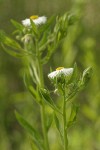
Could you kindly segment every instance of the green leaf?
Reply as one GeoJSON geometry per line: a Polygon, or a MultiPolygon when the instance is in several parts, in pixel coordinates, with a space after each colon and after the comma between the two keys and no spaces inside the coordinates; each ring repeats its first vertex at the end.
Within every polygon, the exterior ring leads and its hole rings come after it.
{"type": "Polygon", "coordinates": [[[6,36],[4,32],[2,31],[0,31],[0,42],[6,45],[7,46],[8,46],[15,49],[20,49],[18,50],[22,49],[20,45],[14,40],[6,36]]]}
{"type": "Polygon", "coordinates": [[[34,99],[38,104],[41,104],[40,96],[39,95],[37,91],[38,91],[37,87],[38,89],[38,84],[35,90],[35,88],[34,88],[32,84],[32,80],[31,80],[29,75],[28,74],[24,74],[24,78],[22,79],[24,79],[24,83],[28,91],[30,92],[34,99]]]}
{"type": "Polygon", "coordinates": [[[33,139],[31,137],[29,140],[31,146],[31,150],[38,150],[38,149],[35,144],[33,139]]]}
{"type": "Polygon", "coordinates": [[[54,30],[54,31],[56,34],[56,38],[57,42],[62,41],[60,40],[64,39],[67,34],[68,24],[68,15],[66,12],[63,16],[59,17],[58,16],[56,20],[56,24],[54,30]]]}
{"type": "Polygon", "coordinates": [[[7,48],[1,43],[2,46],[4,51],[10,55],[17,58],[21,58],[21,57],[25,56],[24,50],[22,54],[20,51],[20,53],[12,50],[8,48],[7,48]]]}
{"type": "Polygon", "coordinates": [[[37,36],[39,35],[38,29],[36,25],[35,24],[32,19],[30,19],[32,30],[34,35],[37,36]]]}
{"type": "Polygon", "coordinates": [[[42,96],[46,103],[47,102],[48,103],[50,107],[54,108],[54,104],[55,105],[51,97],[50,96],[49,90],[48,92],[46,89],[40,89],[40,92],[42,96]]]}
{"type": "Polygon", "coordinates": [[[46,123],[47,132],[50,128],[53,120],[53,115],[51,114],[52,115],[48,115],[47,120],[47,125],[46,123]]]}
{"type": "Polygon", "coordinates": [[[34,97],[36,97],[37,93],[33,86],[31,85],[29,85],[28,88],[30,92],[33,96],[34,97]]]}
{"type": "Polygon", "coordinates": [[[24,50],[18,50],[20,51],[14,50],[13,50],[7,47],[2,43],[1,42],[1,46],[2,46],[4,51],[10,55],[14,57],[19,58],[30,55],[30,53],[24,50]]]}
{"type": "Polygon", "coordinates": [[[54,118],[55,124],[60,134],[61,138],[63,137],[63,134],[61,130],[60,123],[59,119],[58,118],[55,113],[54,111],[54,118]]]}
{"type": "Polygon", "coordinates": [[[11,18],[11,22],[16,28],[17,29],[21,31],[23,31],[24,28],[22,24],[19,23],[12,19],[11,18]]]}
{"type": "Polygon", "coordinates": [[[62,31],[66,33],[68,26],[68,13],[65,13],[60,19],[60,25],[61,31],[62,31]]]}
{"type": "Polygon", "coordinates": [[[71,126],[76,122],[78,110],[79,110],[79,105],[72,104],[71,111],[68,123],[67,124],[68,129],[70,126],[71,126]]]}
{"type": "Polygon", "coordinates": [[[33,79],[34,83],[36,83],[36,86],[37,84],[40,84],[40,78],[39,78],[39,74],[38,74],[37,66],[36,65],[34,65],[35,62],[33,61],[33,63],[32,62],[29,69],[31,69],[32,72],[32,75],[30,74],[32,76],[32,79],[33,79]],[[34,77],[33,77],[33,74],[34,74],[34,77]],[[33,78],[34,78],[34,79],[33,78]],[[35,81],[34,80],[35,80],[35,81]]]}
{"type": "Polygon", "coordinates": [[[28,89],[34,98],[34,99],[37,103],[41,104],[40,98],[37,92],[33,87],[32,85],[29,85],[28,89]]]}
{"type": "Polygon", "coordinates": [[[45,50],[45,49],[47,45],[47,32],[44,32],[44,33],[39,43],[39,51],[41,51],[45,50]]]}
{"type": "MultiPolygon", "coordinates": [[[[44,56],[43,60],[42,58],[42,63],[45,64],[48,62],[55,49],[57,48],[57,47],[56,43],[54,46],[54,43],[50,45],[48,45],[48,51],[46,56],[44,56]]],[[[50,44],[50,43],[49,42],[49,44],[50,44]]]]}
{"type": "Polygon", "coordinates": [[[77,83],[79,79],[79,74],[76,62],[74,65],[73,72],[69,81],[68,80],[68,84],[73,83],[71,82],[77,83]]]}
{"type": "Polygon", "coordinates": [[[38,132],[25,120],[19,113],[15,111],[15,114],[18,121],[20,125],[26,129],[33,139],[35,143],[40,150],[42,149],[42,141],[41,143],[42,139],[42,138],[38,132]]]}
{"type": "Polygon", "coordinates": [[[51,30],[51,27],[55,19],[55,16],[53,16],[49,18],[46,23],[39,28],[39,32],[44,34],[46,32],[44,31],[51,30]]]}
{"type": "Polygon", "coordinates": [[[53,101],[50,95],[49,91],[48,91],[45,89],[40,89],[40,93],[45,102],[53,109],[61,114],[62,114],[57,107],[53,101]]]}

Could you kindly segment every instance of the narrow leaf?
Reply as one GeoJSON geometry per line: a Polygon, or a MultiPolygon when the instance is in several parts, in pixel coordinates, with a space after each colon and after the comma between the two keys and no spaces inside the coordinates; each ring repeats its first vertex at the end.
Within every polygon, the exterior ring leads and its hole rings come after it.
{"type": "Polygon", "coordinates": [[[32,20],[31,18],[30,20],[31,24],[33,33],[34,33],[37,37],[39,33],[38,32],[37,26],[35,24],[32,20]]]}
{"type": "Polygon", "coordinates": [[[71,111],[68,123],[67,124],[68,129],[70,126],[71,126],[76,122],[78,110],[79,110],[79,106],[74,104],[73,104],[71,108],[71,111]]]}
{"type": "Polygon", "coordinates": [[[51,16],[53,17],[50,17],[44,25],[40,27],[39,31],[42,33],[44,33],[44,31],[48,31],[46,30],[51,29],[50,27],[53,23],[55,19],[55,16],[51,16]]]}
{"type": "Polygon", "coordinates": [[[68,83],[73,83],[71,82],[77,83],[79,76],[77,65],[76,62],[74,65],[73,72],[70,79],[68,83]]]}
{"type": "Polygon", "coordinates": [[[4,51],[10,55],[17,58],[20,58],[24,56],[23,53],[19,53],[15,51],[11,50],[7,48],[1,43],[2,46],[4,51]]]}
{"type": "Polygon", "coordinates": [[[35,101],[40,104],[41,103],[40,98],[36,91],[33,87],[32,85],[29,85],[28,89],[33,96],[35,101]]]}
{"type": "Polygon", "coordinates": [[[61,130],[60,123],[60,122],[58,118],[54,112],[54,118],[55,124],[60,134],[61,138],[63,137],[63,134],[61,130]]]}
{"type": "Polygon", "coordinates": [[[24,78],[22,79],[24,79],[24,83],[27,89],[31,94],[36,102],[39,104],[41,103],[40,98],[37,92],[37,89],[34,88],[32,84],[32,79],[31,81],[30,76],[27,75],[29,74],[24,74],[24,78]]]}
{"type": "Polygon", "coordinates": [[[61,114],[62,114],[57,107],[53,101],[50,95],[49,91],[48,91],[45,89],[40,89],[40,91],[41,95],[47,104],[53,109],[61,114]]]}
{"type": "Polygon", "coordinates": [[[38,147],[40,150],[41,150],[42,142],[41,144],[42,139],[41,141],[42,138],[38,132],[24,119],[19,113],[15,111],[15,114],[18,121],[20,125],[26,129],[33,139],[35,143],[38,147]]]}
{"type": "Polygon", "coordinates": [[[14,40],[5,35],[6,34],[2,31],[0,31],[0,42],[6,45],[7,46],[8,46],[15,49],[22,49],[20,45],[14,40]]]}
{"type": "Polygon", "coordinates": [[[50,128],[53,120],[53,115],[52,114],[47,117],[47,122],[46,126],[47,128],[47,132],[50,128]]]}
{"type": "Polygon", "coordinates": [[[24,28],[22,24],[19,23],[12,19],[11,18],[11,22],[16,28],[17,29],[21,31],[23,31],[23,27],[24,28]]]}

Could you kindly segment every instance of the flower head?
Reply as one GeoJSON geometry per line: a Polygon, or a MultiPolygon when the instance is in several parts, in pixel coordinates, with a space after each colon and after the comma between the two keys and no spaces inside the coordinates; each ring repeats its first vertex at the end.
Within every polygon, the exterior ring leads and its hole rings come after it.
{"type": "Polygon", "coordinates": [[[68,83],[70,80],[73,73],[73,68],[68,68],[60,67],[55,70],[57,71],[54,71],[49,74],[48,75],[49,79],[51,79],[51,80],[55,86],[55,87],[58,92],[59,94],[59,92],[62,93],[69,83],[68,83]]]}
{"type": "Polygon", "coordinates": [[[26,27],[30,27],[31,24],[30,19],[37,25],[45,24],[46,20],[47,22],[47,17],[43,16],[40,16],[40,17],[36,15],[34,16],[29,17],[31,18],[27,18],[24,20],[22,20],[22,24],[26,27]]]}
{"type": "Polygon", "coordinates": [[[58,78],[62,76],[67,77],[71,75],[72,75],[73,71],[73,68],[68,68],[60,67],[55,70],[57,71],[54,71],[49,74],[48,75],[49,78],[52,79],[58,78]]]}

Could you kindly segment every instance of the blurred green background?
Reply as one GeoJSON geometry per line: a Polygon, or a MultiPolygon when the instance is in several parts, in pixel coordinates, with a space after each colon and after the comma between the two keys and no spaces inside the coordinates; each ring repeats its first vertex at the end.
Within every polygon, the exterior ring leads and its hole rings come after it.
{"type": "MultiPolygon", "coordinates": [[[[14,30],[14,28],[10,21],[12,19],[20,22],[24,19],[30,16],[35,14],[42,15],[49,17],[53,15],[57,15],[65,13],[67,11],[75,12],[79,12],[81,19],[74,25],[70,27],[68,31],[68,35],[65,39],[61,46],[57,49],[52,57],[44,69],[44,73],[45,77],[47,76],[50,66],[54,69],[59,66],[70,67],[77,61],[78,66],[81,71],[87,67],[92,66],[94,71],[92,79],[87,88],[78,95],[75,99],[76,103],[80,104],[81,108],[78,115],[77,122],[74,127],[71,128],[69,132],[69,150],[100,150],[100,68],[100,6],[100,0],[38,0],[0,0],[0,29],[1,29],[8,33],[11,37],[14,30]]],[[[2,49],[0,46],[0,150],[32,150],[29,142],[30,138],[24,130],[18,123],[13,112],[17,110],[26,117],[28,121],[36,127],[40,128],[40,123],[39,108],[36,103],[32,100],[32,96],[28,93],[24,86],[22,74],[23,70],[22,63],[19,59],[14,58],[5,53],[2,49]]],[[[61,150],[58,148],[59,139],[57,139],[58,133],[54,134],[55,129],[56,128],[52,127],[49,133],[49,138],[52,150],[61,150]]],[[[46,85],[49,86],[49,82],[46,78],[46,85]]]]}

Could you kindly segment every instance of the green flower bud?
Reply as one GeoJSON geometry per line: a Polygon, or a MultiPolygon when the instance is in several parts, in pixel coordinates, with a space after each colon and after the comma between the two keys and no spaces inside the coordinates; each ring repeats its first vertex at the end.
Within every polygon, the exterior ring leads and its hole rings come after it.
{"type": "Polygon", "coordinates": [[[91,67],[90,67],[86,69],[85,69],[82,76],[82,85],[86,86],[91,78],[93,71],[91,67]]]}

